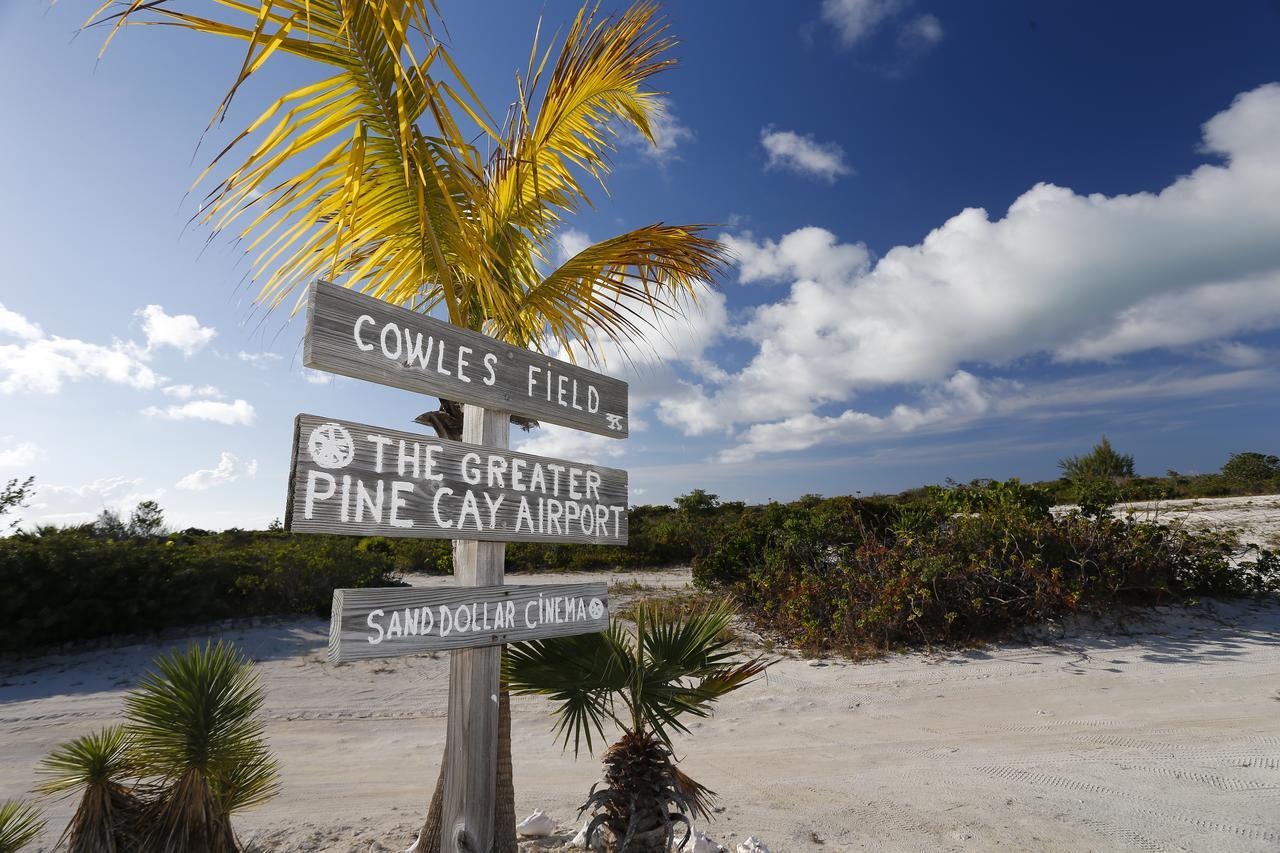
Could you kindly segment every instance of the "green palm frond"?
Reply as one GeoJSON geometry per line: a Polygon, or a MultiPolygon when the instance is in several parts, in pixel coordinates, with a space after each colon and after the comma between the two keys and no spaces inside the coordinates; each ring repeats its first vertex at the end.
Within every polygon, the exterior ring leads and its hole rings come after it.
{"type": "Polygon", "coordinates": [[[110,726],[93,733],[76,738],[57,747],[39,763],[38,771],[45,779],[35,787],[36,792],[52,795],[72,793],[86,787],[120,783],[131,774],[132,767],[129,755],[129,738],[123,726],[110,726]]]}
{"type": "Polygon", "coordinates": [[[142,774],[159,778],[164,785],[175,786],[193,772],[206,783],[225,814],[265,801],[279,791],[278,766],[266,747],[263,721],[259,715],[265,696],[247,660],[232,646],[221,642],[196,645],[158,657],[139,685],[125,700],[125,711],[133,738],[132,756],[142,774]]]}
{"type": "Polygon", "coordinates": [[[0,803],[0,853],[15,853],[34,841],[43,830],[45,822],[38,809],[31,805],[19,800],[9,800],[0,803]]]}
{"type": "Polygon", "coordinates": [[[112,726],[62,744],[42,760],[37,772],[46,778],[35,788],[38,792],[54,795],[68,795],[79,792],[80,798],[76,811],[63,833],[59,844],[71,853],[121,853],[136,847],[136,822],[143,807],[126,780],[134,769],[130,756],[130,740],[123,726],[112,726]]]}
{"type": "Polygon", "coordinates": [[[605,722],[616,721],[612,698],[625,687],[631,674],[631,655],[626,636],[615,624],[607,632],[533,641],[508,646],[504,658],[504,681],[512,694],[519,695],[543,695],[558,705],[558,718],[554,731],[567,748],[572,739],[575,755],[585,741],[588,751],[594,751],[593,733],[603,738],[605,722]]]}
{"type": "Polygon", "coordinates": [[[760,656],[741,659],[729,646],[726,630],[734,612],[730,604],[720,600],[691,615],[672,614],[648,602],[637,607],[635,636],[616,622],[604,633],[527,642],[508,646],[504,675],[513,694],[545,696],[557,705],[556,733],[578,753],[583,740],[591,750],[593,732],[603,737],[603,725],[608,719],[629,732],[651,731],[669,745],[672,733],[689,731],[681,716],[707,717],[714,701],[751,681],[770,664],[760,656]],[[615,713],[615,702],[626,707],[626,714],[615,713]]]}

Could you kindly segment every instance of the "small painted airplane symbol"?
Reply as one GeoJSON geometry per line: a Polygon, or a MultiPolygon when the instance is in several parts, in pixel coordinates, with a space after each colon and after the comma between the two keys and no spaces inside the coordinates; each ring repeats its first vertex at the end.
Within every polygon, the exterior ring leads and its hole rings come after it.
{"type": "Polygon", "coordinates": [[[606,418],[609,428],[618,431],[623,431],[622,416],[615,414],[606,413],[606,418]]]}

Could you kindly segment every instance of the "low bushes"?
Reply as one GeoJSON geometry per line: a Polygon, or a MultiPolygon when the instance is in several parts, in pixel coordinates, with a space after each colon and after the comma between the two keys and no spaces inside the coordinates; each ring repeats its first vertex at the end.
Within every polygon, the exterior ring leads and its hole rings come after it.
{"type": "Polygon", "coordinates": [[[1234,543],[1223,536],[1190,533],[1150,523],[1112,517],[1104,506],[1054,517],[1047,492],[1015,481],[925,491],[918,499],[889,506],[847,498],[762,507],[742,515],[737,525],[724,531],[712,551],[694,562],[694,581],[705,587],[725,587],[762,622],[805,648],[877,651],[903,644],[964,643],[996,638],[1031,623],[1072,612],[1099,610],[1118,604],[1151,604],[1204,595],[1234,596],[1280,591],[1280,559],[1264,551],[1242,567],[1233,562],[1234,543]]]}
{"type": "Polygon", "coordinates": [[[292,613],[328,614],[334,588],[386,585],[394,565],[393,554],[373,541],[326,536],[293,537],[286,534],[231,532],[211,534],[196,531],[172,536],[118,540],[97,538],[84,528],[45,528],[34,534],[20,534],[0,541],[0,652],[114,634],[143,632],[166,627],[236,617],[292,613]]]}

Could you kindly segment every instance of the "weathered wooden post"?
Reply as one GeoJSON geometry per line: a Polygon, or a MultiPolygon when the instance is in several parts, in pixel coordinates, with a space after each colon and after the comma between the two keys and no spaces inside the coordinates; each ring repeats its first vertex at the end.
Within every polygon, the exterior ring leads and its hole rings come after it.
{"type": "Polygon", "coordinates": [[[511,413],[618,438],[628,436],[627,383],[326,283],[316,282],[309,295],[303,362],[305,366],[465,403],[463,442],[304,414],[296,417],[286,527],[301,532],[454,538],[457,587],[450,589],[399,588],[334,590],[329,656],[332,662],[452,649],[446,744],[442,849],[448,853],[487,853],[493,846],[501,646],[509,642],[606,630],[609,621],[605,584],[504,586],[505,542],[525,541],[627,544],[627,472],[509,451],[511,413]]]}
{"type": "MultiPolygon", "coordinates": [[[[501,654],[501,646],[457,650],[451,653],[445,761],[447,767],[442,816],[443,832],[442,849],[486,853],[493,847],[501,654]]],[[[465,586],[500,586],[504,584],[505,543],[464,540],[456,543],[455,570],[458,584],[465,586]]],[[[510,413],[466,405],[464,409],[463,442],[506,450],[509,446],[510,413]]]]}

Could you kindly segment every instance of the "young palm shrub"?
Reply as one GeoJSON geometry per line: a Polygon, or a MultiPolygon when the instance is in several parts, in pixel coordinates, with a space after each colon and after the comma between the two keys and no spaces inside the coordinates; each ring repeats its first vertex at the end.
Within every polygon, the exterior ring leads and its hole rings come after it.
{"type": "Polygon", "coordinates": [[[219,641],[158,657],[138,688],[126,698],[126,713],[133,742],[131,753],[139,774],[157,780],[154,799],[147,804],[143,830],[143,848],[179,853],[235,853],[239,848],[229,819],[234,812],[265,802],[279,792],[278,765],[268,749],[259,715],[265,696],[247,660],[232,646],[219,641]]]}
{"type": "Polygon", "coordinates": [[[81,793],[79,805],[58,843],[71,853],[122,853],[136,848],[136,823],[141,806],[132,789],[123,780],[132,774],[132,765],[129,757],[130,739],[123,726],[112,726],[63,744],[41,761],[40,770],[46,779],[35,788],[40,793],[54,795],[81,793]]]}
{"type": "Polygon", "coordinates": [[[16,853],[34,840],[43,829],[45,822],[36,808],[20,800],[0,801],[0,853],[16,853]]]}
{"type": "Polygon", "coordinates": [[[589,843],[598,828],[608,828],[610,848],[618,853],[671,850],[677,823],[686,826],[682,846],[692,831],[691,818],[708,819],[716,794],[678,770],[670,741],[675,732],[689,732],[682,716],[707,717],[715,700],[749,682],[769,665],[760,656],[742,660],[731,649],[727,628],[734,612],[728,602],[721,601],[687,615],[646,602],[637,607],[635,635],[616,622],[604,633],[550,639],[511,645],[505,658],[504,675],[512,693],[545,695],[558,705],[556,732],[577,754],[584,741],[591,751],[594,733],[604,738],[604,725],[612,720],[623,734],[603,755],[604,782],[594,787],[581,811],[592,810],[593,817],[586,834],[589,843]]]}

